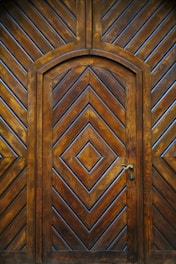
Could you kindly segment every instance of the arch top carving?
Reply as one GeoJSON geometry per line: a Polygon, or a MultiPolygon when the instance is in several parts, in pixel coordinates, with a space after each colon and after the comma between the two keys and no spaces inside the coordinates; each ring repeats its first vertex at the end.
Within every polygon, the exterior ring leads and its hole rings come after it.
{"type": "Polygon", "coordinates": [[[43,74],[57,65],[67,60],[74,58],[88,55],[93,56],[95,56],[107,58],[122,65],[130,70],[135,73],[143,71],[146,72],[150,73],[150,69],[149,65],[145,63],[145,62],[128,51],[116,46],[106,43],[104,43],[101,49],[97,48],[99,49],[94,48],[92,49],[80,48],[74,43],[70,43],[63,47],[60,47],[50,52],[37,60],[32,66],[29,70],[29,71],[36,72],[34,71],[39,72],[43,74]]]}

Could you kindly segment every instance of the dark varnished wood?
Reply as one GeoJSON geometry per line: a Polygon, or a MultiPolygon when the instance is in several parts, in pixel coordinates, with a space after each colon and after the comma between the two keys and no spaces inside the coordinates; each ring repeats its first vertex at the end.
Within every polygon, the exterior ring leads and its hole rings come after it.
{"type": "MultiPolygon", "coordinates": [[[[2,43],[0,52],[2,60],[1,71],[2,81],[0,92],[2,99],[0,103],[1,121],[0,126],[2,138],[0,142],[0,196],[0,262],[5,263],[42,263],[45,258],[48,264],[52,258],[53,263],[96,263],[137,262],[138,264],[167,263],[175,264],[176,255],[175,250],[175,190],[175,145],[174,141],[175,129],[174,121],[175,113],[174,60],[175,62],[174,40],[175,6],[174,1],[123,1],[77,0],[19,1],[1,0],[0,4],[1,34],[2,43]],[[105,138],[117,152],[120,151],[123,162],[131,162],[135,164],[135,182],[127,181],[127,189],[112,205],[108,212],[101,220],[101,211],[108,206],[118,190],[126,184],[126,178],[120,179],[108,190],[108,196],[103,196],[99,205],[93,208],[91,218],[86,211],[55,172],[50,172],[51,164],[55,163],[58,171],[63,170],[66,181],[70,181],[71,187],[89,208],[101,194],[95,190],[89,195],[78,187],[76,181],[64,166],[62,167],[52,155],[58,155],[57,151],[51,153],[52,144],[76,118],[79,110],[89,99],[101,117],[107,120],[111,128],[126,145],[126,149],[116,147],[115,137],[92,111],[85,112],[82,119],[67,136],[74,139],[73,132],[79,131],[89,117],[99,133],[106,131],[105,138]],[[84,246],[79,247],[72,232],[66,234],[66,224],[55,215],[52,219],[55,227],[63,226],[60,232],[72,240],[79,251],[77,255],[69,250],[60,254],[48,252],[52,240],[61,250],[65,250],[65,244],[57,239],[56,233],[51,234],[48,220],[52,214],[51,206],[52,202],[57,205],[57,210],[73,217],[56,195],[51,196],[51,182],[61,195],[67,197],[69,205],[77,212],[79,218],[89,227],[99,218],[101,227],[105,227],[120,210],[119,204],[128,205],[127,210],[107,236],[111,240],[117,229],[127,221],[128,232],[124,232],[118,246],[113,246],[111,252],[85,250],[84,246]],[[77,79],[86,65],[90,65],[103,82],[110,87],[112,93],[124,107],[119,107],[114,98],[108,99],[107,91],[94,76],[87,74],[74,91],[64,98],[60,106],[53,109],[53,114],[47,111],[69,90],[69,84],[77,79]],[[96,92],[85,93],[79,100],[74,110],[63,116],[63,112],[71,105],[88,79],[96,92]],[[122,125],[116,122],[116,117],[103,108],[105,101],[114,114],[118,113],[121,124],[128,123],[125,133],[122,125]],[[129,246],[128,254],[117,251],[125,240],[129,246]],[[75,69],[68,79],[62,75],[66,69],[75,69]],[[61,123],[51,133],[52,119],[56,123],[61,123]],[[114,70],[112,79],[105,70],[114,70]],[[51,90],[59,82],[60,89],[51,90]],[[103,65],[96,64],[100,59],[103,65]],[[60,80],[64,77],[65,81],[61,84],[60,80]],[[116,89],[117,79],[120,84],[116,89]],[[97,94],[101,95],[99,100],[97,94]]],[[[89,147],[79,157],[81,162],[89,168],[96,162],[97,154],[89,147]],[[93,154],[89,162],[85,162],[89,152],[93,154]]],[[[93,180],[89,181],[83,167],[81,173],[84,184],[91,188],[93,180]]],[[[74,147],[62,157],[72,166],[74,162],[70,160],[70,155],[74,155],[74,147]]],[[[104,168],[98,166],[92,175],[97,181],[104,168]]],[[[104,148],[99,144],[96,149],[105,155],[109,154],[109,148],[104,148]]],[[[105,241],[101,238],[96,247],[104,249],[105,241]]],[[[86,239],[85,234],[75,225],[81,238],[86,239]]],[[[119,163],[109,176],[121,170],[119,163]]],[[[80,142],[75,147],[78,152],[84,138],[82,135],[80,142]]],[[[109,186],[106,177],[102,181],[102,186],[109,186]]],[[[70,142],[63,138],[62,147],[70,142]]],[[[92,240],[99,234],[95,228],[92,240]]],[[[91,128],[84,136],[93,135],[91,128]]],[[[96,136],[93,142],[94,146],[99,138],[96,136]]],[[[79,165],[74,171],[79,174],[79,165]]],[[[106,159],[113,159],[113,153],[106,159]]]]}

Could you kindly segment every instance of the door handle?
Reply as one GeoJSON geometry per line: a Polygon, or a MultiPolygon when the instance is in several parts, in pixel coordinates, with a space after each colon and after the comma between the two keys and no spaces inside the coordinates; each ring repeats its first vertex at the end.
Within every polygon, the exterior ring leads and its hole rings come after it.
{"type": "Polygon", "coordinates": [[[128,175],[130,180],[134,180],[134,165],[132,164],[124,165],[126,164],[121,164],[124,169],[125,170],[129,170],[129,171],[128,175]]]}
{"type": "Polygon", "coordinates": [[[133,164],[125,165],[126,164],[121,164],[121,166],[125,169],[123,170],[128,170],[129,169],[133,170],[134,168],[133,164]]]}

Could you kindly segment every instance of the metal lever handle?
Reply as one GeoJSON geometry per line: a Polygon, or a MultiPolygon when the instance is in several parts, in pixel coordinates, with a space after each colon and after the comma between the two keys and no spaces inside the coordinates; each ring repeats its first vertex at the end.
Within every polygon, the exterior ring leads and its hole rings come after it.
{"type": "Polygon", "coordinates": [[[130,180],[134,180],[134,173],[133,172],[134,168],[133,164],[125,165],[126,164],[121,164],[124,169],[125,170],[129,170],[130,171],[128,175],[130,180]]]}
{"type": "Polygon", "coordinates": [[[131,170],[135,169],[134,168],[133,164],[125,165],[126,164],[121,164],[124,169],[126,170],[130,169],[131,170]]]}

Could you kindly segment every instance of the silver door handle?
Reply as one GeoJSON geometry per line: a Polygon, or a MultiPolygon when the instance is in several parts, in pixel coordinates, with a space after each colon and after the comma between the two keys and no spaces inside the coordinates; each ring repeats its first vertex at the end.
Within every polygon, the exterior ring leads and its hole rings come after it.
{"type": "Polygon", "coordinates": [[[123,164],[120,165],[126,170],[131,169],[129,170],[133,170],[134,169],[134,165],[132,164],[127,165],[123,164]]]}
{"type": "Polygon", "coordinates": [[[125,170],[129,170],[128,176],[130,180],[134,180],[134,165],[132,164],[124,165],[126,164],[121,164],[124,169],[125,170]]]}

